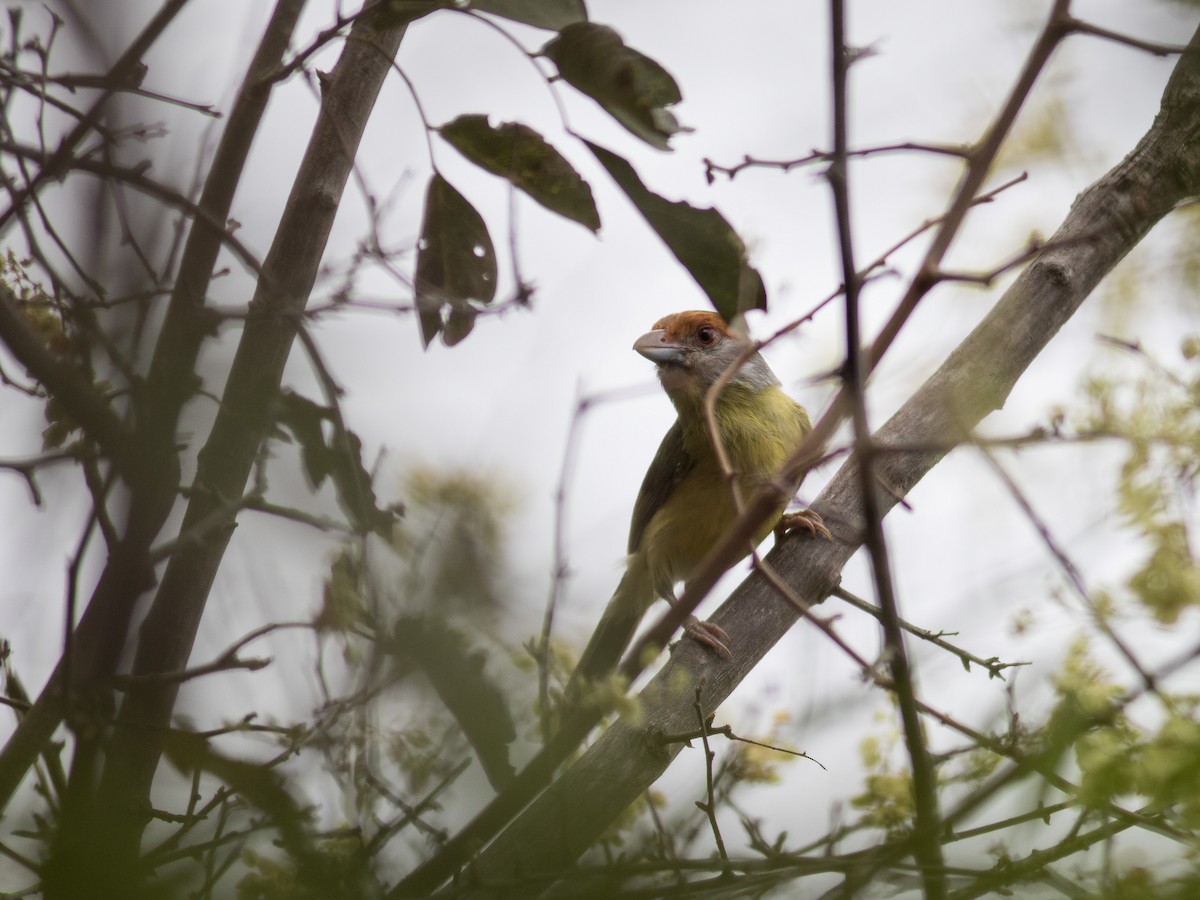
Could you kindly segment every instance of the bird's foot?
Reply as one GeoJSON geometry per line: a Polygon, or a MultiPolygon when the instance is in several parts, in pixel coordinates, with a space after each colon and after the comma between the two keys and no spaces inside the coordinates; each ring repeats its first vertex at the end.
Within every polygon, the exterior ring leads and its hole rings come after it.
{"type": "Polygon", "coordinates": [[[804,528],[814,535],[820,535],[826,539],[832,541],[832,536],[819,514],[809,508],[792,513],[783,514],[774,531],[777,542],[789,531],[799,528],[804,528]]]}
{"type": "Polygon", "coordinates": [[[715,623],[699,620],[694,616],[689,616],[684,625],[684,631],[695,640],[726,660],[731,660],[734,656],[727,645],[730,640],[729,635],[715,623]]]}

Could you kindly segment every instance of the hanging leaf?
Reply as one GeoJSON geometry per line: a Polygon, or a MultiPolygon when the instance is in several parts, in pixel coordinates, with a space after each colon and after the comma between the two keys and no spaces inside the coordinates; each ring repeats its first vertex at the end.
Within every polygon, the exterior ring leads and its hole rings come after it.
{"type": "Polygon", "coordinates": [[[452,5],[446,0],[385,0],[370,11],[372,25],[377,28],[384,29],[406,25],[434,11],[452,5]]]}
{"type": "Polygon", "coordinates": [[[736,315],[751,309],[766,309],[765,287],[758,272],[749,264],[745,245],[726,219],[714,208],[699,209],[681,201],[669,201],[647,189],[631,166],[624,158],[589,142],[584,142],[638,209],[646,220],[710,298],[716,311],[729,321],[736,315]]]}
{"type": "Polygon", "coordinates": [[[477,313],[473,307],[465,306],[461,307],[451,308],[443,328],[442,335],[444,343],[448,346],[454,346],[463,340],[473,329],[477,313]]]}
{"type": "Polygon", "coordinates": [[[378,508],[370,477],[361,460],[361,441],[353,431],[339,431],[336,418],[330,409],[291,391],[285,390],[280,394],[276,423],[291,434],[299,444],[306,474],[313,489],[319,488],[327,477],[331,477],[336,488],[338,500],[355,530],[360,533],[373,532],[388,541],[398,514],[395,510],[378,508]],[[332,435],[327,441],[325,423],[332,425],[332,435]]]}
{"type": "Polygon", "coordinates": [[[468,3],[462,3],[457,0],[385,0],[372,10],[373,23],[376,27],[385,28],[408,24],[434,11],[445,8],[460,9],[467,8],[495,15],[538,28],[557,31],[566,26],[588,20],[584,0],[472,0],[468,3]]]}
{"type": "Polygon", "coordinates": [[[536,131],[521,123],[507,122],[495,127],[491,126],[486,115],[470,114],[461,116],[437,129],[444,138],[468,159],[490,172],[505,178],[549,210],[580,223],[594,232],[600,228],[600,220],[590,188],[569,162],[536,131]]]}
{"type": "Polygon", "coordinates": [[[438,173],[431,178],[428,188],[416,263],[415,296],[425,348],[443,330],[445,315],[452,311],[469,308],[472,300],[486,305],[494,299],[497,279],[497,263],[493,245],[484,220],[470,203],[438,173]]]}
{"type": "Polygon", "coordinates": [[[562,28],[559,35],[544,46],[541,52],[555,63],[562,78],[574,87],[594,99],[627,130],[658,149],[669,150],[668,140],[676,133],[687,131],[667,108],[681,102],[682,96],[674,78],[656,61],[625,45],[619,34],[610,27],[580,21],[562,28]]]}
{"type": "Polygon", "coordinates": [[[556,31],[574,23],[587,21],[587,12],[583,0],[472,0],[469,8],[489,13],[536,27],[556,31]]]}
{"type": "Polygon", "coordinates": [[[333,453],[326,443],[323,426],[329,415],[328,409],[290,390],[285,390],[281,393],[277,419],[277,423],[291,433],[300,446],[302,459],[308,481],[313,490],[318,489],[334,468],[333,453]]]}

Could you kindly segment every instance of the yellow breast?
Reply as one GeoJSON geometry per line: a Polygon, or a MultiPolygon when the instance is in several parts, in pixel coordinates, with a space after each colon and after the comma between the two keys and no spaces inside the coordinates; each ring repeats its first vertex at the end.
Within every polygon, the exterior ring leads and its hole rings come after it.
{"type": "MultiPolygon", "coordinates": [[[[730,484],[723,475],[702,418],[689,416],[681,409],[685,449],[695,463],[648,524],[642,544],[657,596],[670,596],[676,583],[687,580],[705,555],[723,535],[737,515],[730,484]]],[[[774,475],[796,449],[812,426],[805,410],[775,386],[751,393],[734,387],[726,391],[716,407],[717,432],[738,482],[743,499],[749,498],[764,480],[774,475]]],[[[771,531],[786,507],[785,500],[756,536],[756,544],[771,531]]]]}

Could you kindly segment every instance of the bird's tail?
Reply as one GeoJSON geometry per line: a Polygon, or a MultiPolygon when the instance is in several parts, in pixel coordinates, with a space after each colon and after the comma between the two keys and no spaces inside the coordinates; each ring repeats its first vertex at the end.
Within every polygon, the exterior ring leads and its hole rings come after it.
{"type": "Polygon", "coordinates": [[[565,695],[571,702],[578,702],[589,686],[605,679],[616,669],[625,650],[629,644],[645,611],[654,599],[654,592],[644,565],[635,559],[631,563],[608,604],[574,671],[569,679],[565,695]]]}

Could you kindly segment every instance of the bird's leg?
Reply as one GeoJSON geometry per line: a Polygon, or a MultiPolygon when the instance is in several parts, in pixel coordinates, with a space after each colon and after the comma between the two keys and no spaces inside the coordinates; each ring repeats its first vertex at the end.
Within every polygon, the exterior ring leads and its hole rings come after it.
{"type": "Polygon", "coordinates": [[[719,626],[709,621],[702,621],[694,616],[688,616],[683,625],[685,633],[727,661],[731,660],[734,656],[727,645],[730,640],[729,635],[719,626]]]}
{"type": "MultiPolygon", "coordinates": [[[[683,624],[683,628],[686,634],[724,659],[728,660],[732,659],[733,655],[728,646],[730,639],[729,635],[719,626],[714,623],[700,620],[695,615],[688,615],[683,624]]],[[[664,597],[672,606],[677,602],[673,590],[664,597]]]]}
{"type": "Polygon", "coordinates": [[[821,535],[826,539],[832,541],[832,536],[819,514],[809,508],[792,513],[785,513],[780,519],[774,530],[775,538],[777,542],[789,531],[798,528],[804,528],[814,535],[821,535]]]}

